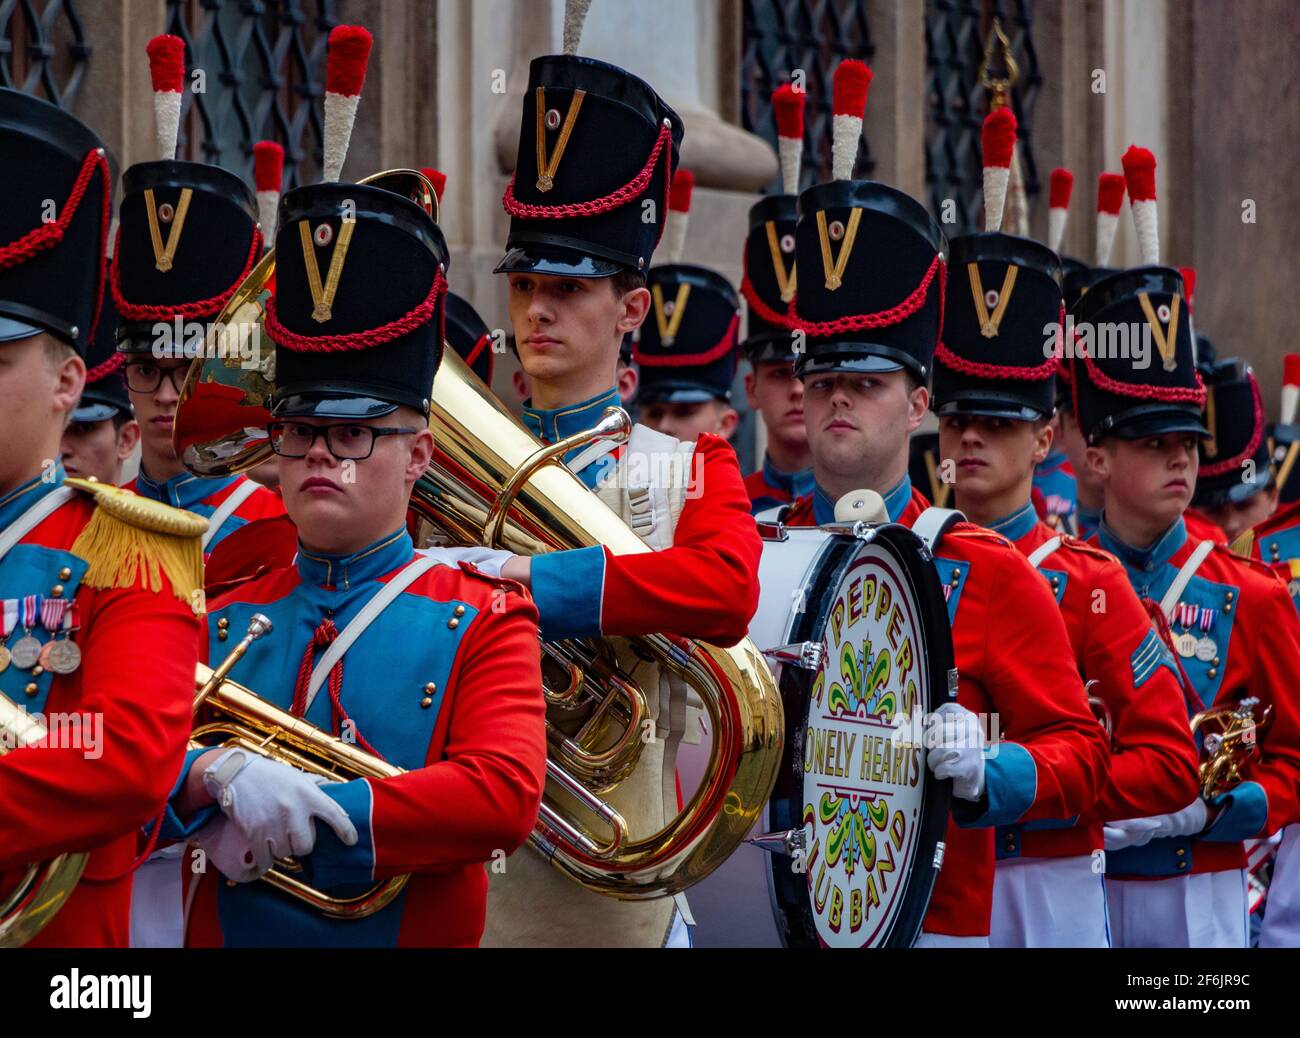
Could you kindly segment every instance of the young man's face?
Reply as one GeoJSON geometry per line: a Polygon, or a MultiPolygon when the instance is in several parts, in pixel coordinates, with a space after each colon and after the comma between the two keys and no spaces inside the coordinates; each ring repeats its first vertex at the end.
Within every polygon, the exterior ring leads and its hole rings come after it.
{"type": "Polygon", "coordinates": [[[650,293],[642,287],[619,296],[608,278],[578,278],[528,273],[511,273],[509,279],[509,309],[521,366],[531,379],[562,383],[568,376],[606,367],[613,385],[618,347],[625,333],[639,327],[648,309],[650,293]]]}
{"type": "Polygon", "coordinates": [[[1253,494],[1243,502],[1229,503],[1220,507],[1203,509],[1206,516],[1224,530],[1230,542],[1242,533],[1271,516],[1277,506],[1279,494],[1277,486],[1273,486],[1253,494]]]}
{"type": "Polygon", "coordinates": [[[1135,440],[1125,440],[1109,436],[1100,447],[1087,448],[1087,463],[1105,489],[1107,508],[1114,503],[1151,526],[1164,527],[1172,524],[1189,505],[1194,488],[1199,462],[1196,436],[1186,433],[1169,433],[1135,440]]]}
{"type": "Polygon", "coordinates": [[[1036,423],[995,417],[955,415],[941,418],[939,432],[942,463],[952,462],[958,500],[980,501],[1000,498],[1031,482],[1034,468],[1049,452],[1052,435],[1048,422],[1036,423]]]}
{"type": "Polygon", "coordinates": [[[49,467],[54,461],[66,415],[75,407],[84,384],[85,366],[70,350],[62,357],[52,336],[40,334],[26,339],[0,344],[0,411],[5,421],[5,447],[0,453],[0,492],[11,490],[31,478],[37,469],[49,467]]]}
{"type": "Polygon", "coordinates": [[[807,435],[804,412],[804,384],[795,376],[793,363],[788,361],[758,363],[745,378],[745,388],[750,407],[761,413],[769,439],[778,440],[791,449],[803,450],[807,445],[807,435]]]}
{"type": "Polygon", "coordinates": [[[735,410],[717,399],[703,402],[687,403],[656,402],[643,405],[641,412],[641,421],[650,428],[685,442],[694,442],[703,433],[711,433],[727,439],[734,433],[739,416],[735,410]]]}
{"type": "Polygon", "coordinates": [[[901,456],[905,460],[908,436],[922,423],[929,399],[928,390],[921,385],[910,389],[907,374],[901,370],[871,374],[836,372],[813,375],[805,379],[803,404],[808,440],[819,476],[823,471],[839,479],[863,479],[865,489],[888,490],[871,484],[889,474],[901,456]]]}
{"type": "MultiPolygon", "coordinates": [[[[394,531],[403,524],[412,485],[429,465],[434,441],[423,418],[411,408],[399,408],[397,412],[377,418],[349,421],[309,417],[284,419],[292,427],[340,426],[343,442],[369,438],[358,430],[363,427],[412,429],[409,433],[375,437],[372,454],[364,459],[340,460],[332,455],[322,434],[318,436],[303,458],[279,457],[280,487],[286,511],[297,527],[305,546],[320,553],[339,554],[355,551],[394,531]]],[[[291,430],[301,436],[301,428],[291,430]]]]}
{"type": "Polygon", "coordinates": [[[116,485],[121,482],[122,465],[131,454],[140,437],[140,427],[135,420],[126,420],[119,429],[112,418],[94,422],[71,422],[65,430],[61,444],[61,457],[67,475],[82,478],[94,478],[104,483],[116,485]]]}
{"type": "Polygon", "coordinates": [[[175,458],[172,435],[179,394],[177,386],[182,384],[190,362],[183,359],[159,359],[147,355],[138,359],[129,356],[123,369],[131,402],[140,427],[142,446],[145,454],[161,458],[175,458]],[[156,382],[157,386],[151,391],[141,391],[134,388],[156,382]]]}

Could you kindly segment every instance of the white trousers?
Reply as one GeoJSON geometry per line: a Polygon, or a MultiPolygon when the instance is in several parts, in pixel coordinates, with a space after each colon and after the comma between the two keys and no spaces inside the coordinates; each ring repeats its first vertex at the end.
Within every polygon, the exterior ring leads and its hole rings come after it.
{"type": "Polygon", "coordinates": [[[182,948],[184,934],[181,871],[181,860],[187,846],[180,842],[154,852],[134,873],[130,909],[130,948],[182,948]]]}
{"type": "Polygon", "coordinates": [[[1007,947],[1040,948],[1057,947],[1106,948],[1110,946],[1104,874],[1095,871],[1091,855],[1064,858],[1016,858],[999,860],[996,864],[989,945],[994,948],[1007,947]]]}
{"type": "Polygon", "coordinates": [[[1238,948],[1247,947],[1248,926],[1245,871],[1241,868],[1216,872],[1149,880],[1107,880],[1107,888],[1112,942],[1115,947],[1191,947],[1238,948]]]}
{"type": "Polygon", "coordinates": [[[989,948],[989,942],[988,937],[963,937],[923,932],[915,939],[913,948],[989,948]]]}
{"type": "Polygon", "coordinates": [[[1275,862],[1264,910],[1264,916],[1259,942],[1260,948],[1300,948],[1300,822],[1285,828],[1275,862]]]}

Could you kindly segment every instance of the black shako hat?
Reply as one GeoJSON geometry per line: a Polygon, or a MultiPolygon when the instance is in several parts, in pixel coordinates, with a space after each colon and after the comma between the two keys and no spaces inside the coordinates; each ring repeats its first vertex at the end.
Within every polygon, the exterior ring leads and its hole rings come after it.
{"type": "Polygon", "coordinates": [[[793,323],[807,337],[796,369],[800,377],[836,370],[868,372],[907,369],[922,382],[927,382],[940,330],[942,297],[944,291],[946,242],[940,227],[921,204],[903,192],[873,181],[839,180],[809,188],[800,196],[795,255],[798,275],[793,323]]]}
{"type": "Polygon", "coordinates": [[[1054,406],[1058,335],[1050,331],[1062,322],[1059,258],[1037,241],[1001,233],[980,233],[954,238],[950,244],[949,264],[953,274],[945,295],[942,341],[935,354],[932,405],[938,415],[971,414],[1031,421],[1050,416],[1054,406]]]}
{"type": "Polygon", "coordinates": [[[1177,269],[1149,266],[1120,271],[1093,284],[1072,310],[1072,327],[1067,325],[1064,347],[1071,364],[1074,410],[1087,443],[1095,444],[1109,435],[1132,439],[1179,431],[1207,435],[1201,420],[1206,391],[1194,363],[1190,318],[1183,297],[1182,279],[1177,269]]]}
{"type": "Polygon", "coordinates": [[[107,152],[95,134],[78,120],[46,101],[9,89],[0,89],[0,257],[0,343],[28,338],[49,331],[84,356],[101,314],[112,173],[107,152]]]}
{"type": "Polygon", "coordinates": [[[1210,435],[1200,441],[1200,464],[1193,500],[1195,506],[1213,508],[1244,501],[1273,483],[1262,402],[1257,381],[1248,364],[1239,357],[1201,365],[1206,391],[1204,421],[1210,435]]]}
{"type": "Polygon", "coordinates": [[[647,280],[652,296],[651,314],[641,327],[633,357],[640,368],[638,399],[641,404],[659,402],[686,403],[728,399],[738,360],[739,297],[725,277],[707,268],[683,264],[669,264],[651,268],[647,280]]]}
{"type": "Polygon", "coordinates": [[[276,247],[276,289],[263,323],[276,348],[273,416],[378,417],[406,404],[427,415],[433,380],[442,356],[444,303],[449,256],[444,237],[428,211],[410,199],[380,187],[337,183],[304,186],[286,194],[281,202],[276,247]]]}
{"type": "Polygon", "coordinates": [[[466,299],[449,291],[445,298],[445,340],[487,386],[491,387],[494,365],[494,356],[492,348],[492,333],[487,324],[466,299]]]}
{"type": "Polygon", "coordinates": [[[133,413],[122,370],[126,355],[116,350],[117,312],[106,284],[103,310],[94,339],[89,345],[86,356],[87,374],[81,398],[71,415],[71,422],[98,422],[107,420],[120,413],[129,416],[133,413]]]}
{"type": "Polygon", "coordinates": [[[797,285],[795,257],[798,199],[794,194],[768,195],[750,208],[749,229],[743,253],[744,273],[740,291],[746,302],[747,321],[745,338],[740,346],[747,359],[754,364],[780,361],[791,362],[796,359],[789,310],[797,285]]]}
{"type": "Polygon", "coordinates": [[[576,277],[605,277],[625,269],[647,271],[667,219],[668,193],[683,134],[683,122],[649,85],[621,68],[594,59],[568,54],[534,58],[524,102],[516,169],[503,197],[503,206],[511,218],[506,255],[496,268],[497,273],[525,272],[576,277]]]}

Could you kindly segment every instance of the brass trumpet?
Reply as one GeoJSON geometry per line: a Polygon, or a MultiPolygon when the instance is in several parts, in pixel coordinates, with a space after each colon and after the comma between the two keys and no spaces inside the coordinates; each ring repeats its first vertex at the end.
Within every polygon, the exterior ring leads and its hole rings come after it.
{"type": "MultiPolygon", "coordinates": [[[[66,853],[46,861],[28,865],[16,886],[7,893],[0,892],[0,948],[19,947],[33,939],[65,904],[81,877],[88,858],[86,853],[66,853]]],[[[0,694],[0,757],[11,750],[40,743],[48,736],[45,726],[5,696],[0,694]]]]}
{"type": "Polygon", "coordinates": [[[1191,720],[1192,735],[1201,734],[1204,757],[1199,768],[1203,797],[1210,800],[1232,788],[1242,780],[1242,771],[1249,762],[1259,755],[1258,739],[1272,719],[1272,706],[1266,708],[1259,720],[1255,720],[1255,709],[1259,704],[1258,697],[1246,697],[1234,706],[1222,706],[1197,713],[1191,720]]]}
{"type": "MultiPolygon", "coordinates": [[[[192,730],[190,748],[213,747],[240,748],[338,782],[359,778],[387,778],[404,771],[278,708],[226,676],[253,642],[272,630],[271,621],[261,614],[253,615],[246,634],[214,671],[200,663],[196,675],[195,716],[205,707],[212,719],[192,730]]],[[[410,878],[404,875],[381,882],[359,895],[343,899],[322,892],[296,879],[291,873],[301,868],[292,860],[282,859],[260,879],[334,919],[357,919],[369,916],[389,905],[410,878]]]]}

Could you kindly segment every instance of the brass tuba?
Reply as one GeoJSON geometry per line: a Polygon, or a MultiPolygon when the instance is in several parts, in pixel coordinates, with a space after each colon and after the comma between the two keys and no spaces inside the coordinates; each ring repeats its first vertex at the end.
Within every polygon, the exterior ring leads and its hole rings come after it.
{"type": "MultiPolygon", "coordinates": [[[[66,853],[47,861],[28,865],[16,886],[7,893],[0,891],[0,948],[22,946],[35,937],[64,905],[80,879],[88,857],[86,853],[66,853]]],[[[0,694],[0,757],[13,749],[39,744],[47,737],[46,728],[35,718],[0,694]]]]}
{"type": "MultiPolygon", "coordinates": [[[[676,894],[706,876],[736,849],[756,823],[775,781],[783,740],[783,718],[775,681],[757,648],[746,639],[729,650],[668,634],[628,639],[611,638],[544,644],[544,693],[549,705],[547,787],[531,842],[563,873],[595,892],[632,901],[676,894]],[[687,805],[656,832],[639,832],[602,796],[637,769],[647,708],[645,693],[618,660],[645,660],[682,679],[703,703],[713,741],[708,771],[687,805]]],[[[545,448],[464,364],[453,350],[447,349],[432,388],[430,422],[436,454],[413,494],[411,510],[432,525],[445,544],[498,546],[524,555],[603,544],[619,555],[651,550],[631,529],[555,458],[582,439],[625,437],[631,421],[616,408],[591,433],[545,448]]],[[[250,363],[239,332],[258,326],[275,268],[271,252],[236,291],[217,323],[215,356],[194,361],[183,388],[174,426],[176,451],[188,469],[203,477],[245,471],[271,457],[266,432],[274,374],[269,364],[250,363]]],[[[365,181],[417,198],[428,182],[412,171],[392,171],[365,181]]]]}

